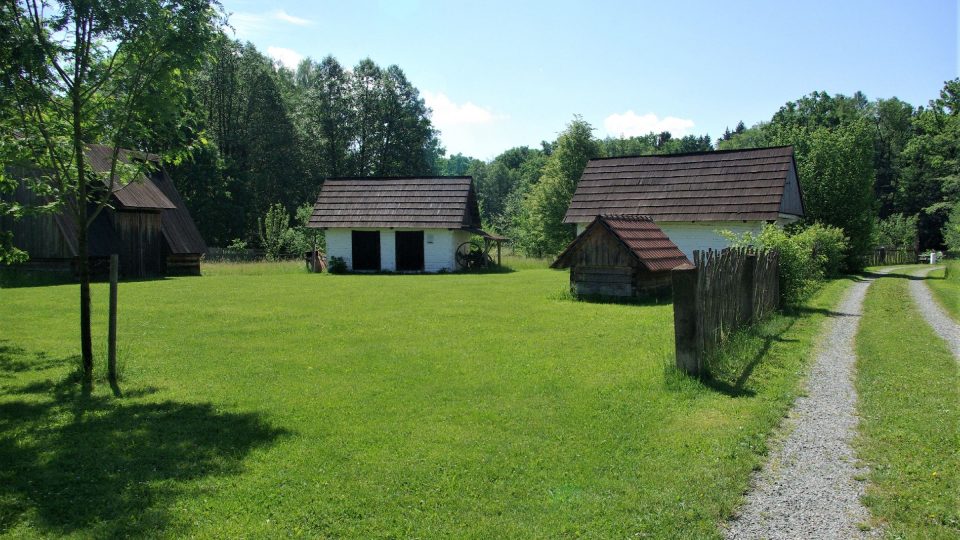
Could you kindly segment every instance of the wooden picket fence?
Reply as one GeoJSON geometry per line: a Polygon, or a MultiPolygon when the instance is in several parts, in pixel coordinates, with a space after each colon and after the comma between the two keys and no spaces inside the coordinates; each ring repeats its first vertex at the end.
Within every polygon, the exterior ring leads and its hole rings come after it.
{"type": "Polygon", "coordinates": [[[720,251],[694,251],[694,269],[673,270],[672,275],[674,305],[676,361],[678,368],[688,373],[699,376],[707,374],[706,360],[711,357],[730,334],[739,328],[770,315],[780,307],[779,272],[779,252],[771,250],[751,250],[744,248],[730,248],[720,251]]]}
{"type": "Polygon", "coordinates": [[[917,264],[918,250],[910,248],[889,248],[877,247],[867,257],[866,266],[873,266],[909,264],[917,264]]]}

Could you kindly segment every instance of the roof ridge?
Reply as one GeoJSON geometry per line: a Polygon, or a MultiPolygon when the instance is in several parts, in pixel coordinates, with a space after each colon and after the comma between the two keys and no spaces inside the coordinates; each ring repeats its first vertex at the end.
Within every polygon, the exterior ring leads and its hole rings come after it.
{"type": "Polygon", "coordinates": [[[472,181],[473,177],[468,175],[447,176],[437,175],[405,175],[401,176],[349,176],[329,177],[324,179],[324,182],[331,180],[397,180],[420,179],[428,180],[449,179],[469,179],[472,181]]]}
{"type": "Polygon", "coordinates": [[[588,161],[596,161],[616,159],[633,158],[647,157],[658,158],[683,157],[704,155],[727,154],[768,150],[792,148],[792,145],[782,145],[776,146],[736,149],[712,150],[678,153],[656,154],[639,154],[615,156],[601,157],[592,158],[588,161]]]}
{"type": "Polygon", "coordinates": [[[614,213],[613,213],[603,213],[598,215],[599,218],[608,219],[619,219],[623,220],[644,221],[648,221],[652,222],[654,221],[651,216],[643,214],[614,213]]]}

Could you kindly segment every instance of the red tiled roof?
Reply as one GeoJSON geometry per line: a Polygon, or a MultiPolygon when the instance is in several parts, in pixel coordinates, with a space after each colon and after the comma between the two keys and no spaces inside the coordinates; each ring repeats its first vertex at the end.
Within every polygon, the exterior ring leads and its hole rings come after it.
{"type": "Polygon", "coordinates": [[[552,266],[554,268],[564,268],[570,265],[572,255],[590,230],[596,227],[604,227],[618,239],[638,260],[650,272],[669,271],[685,265],[692,266],[687,258],[656,224],[649,216],[613,214],[597,216],[584,232],[575,239],[559,256],[552,266]]]}

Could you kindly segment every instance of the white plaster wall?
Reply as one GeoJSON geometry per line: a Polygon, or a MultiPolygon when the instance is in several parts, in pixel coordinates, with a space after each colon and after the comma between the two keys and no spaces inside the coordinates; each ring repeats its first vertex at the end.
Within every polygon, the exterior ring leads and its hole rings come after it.
{"type": "Polygon", "coordinates": [[[394,230],[386,229],[380,231],[380,262],[382,271],[396,271],[396,236],[394,230]]]}
{"type": "Polygon", "coordinates": [[[456,244],[455,246],[454,232],[446,229],[426,229],[424,232],[424,270],[427,272],[436,272],[443,270],[452,271],[456,269],[455,254],[456,244]]]}
{"type": "Polygon", "coordinates": [[[752,221],[748,222],[658,222],[657,224],[687,257],[692,260],[694,250],[704,251],[710,249],[718,250],[729,247],[729,242],[720,235],[718,231],[727,230],[739,235],[749,231],[757,235],[762,229],[765,223],[761,221],[752,221]]]}
{"type": "Polygon", "coordinates": [[[326,252],[328,264],[331,257],[339,257],[344,259],[348,269],[352,269],[352,237],[350,229],[326,229],[325,233],[326,243],[326,252]]]}
{"type": "MultiPolygon", "coordinates": [[[[706,250],[710,249],[719,250],[729,246],[729,242],[720,235],[717,231],[728,230],[740,235],[747,231],[758,235],[766,222],[761,221],[736,222],[657,222],[657,224],[688,258],[692,260],[693,250],[706,250]]],[[[581,234],[590,223],[577,223],[577,235],[581,234]]]]}
{"type": "MultiPolygon", "coordinates": [[[[437,272],[442,270],[453,271],[457,269],[455,254],[457,247],[462,243],[470,240],[471,234],[463,231],[443,229],[424,229],[424,271],[429,272],[437,272]]],[[[326,229],[327,257],[340,257],[344,259],[349,270],[353,270],[352,255],[352,230],[376,230],[374,229],[332,229],[326,229]]],[[[389,229],[380,229],[381,271],[396,271],[395,230],[389,229]]],[[[398,229],[402,230],[422,230],[420,229],[398,229]]]]}

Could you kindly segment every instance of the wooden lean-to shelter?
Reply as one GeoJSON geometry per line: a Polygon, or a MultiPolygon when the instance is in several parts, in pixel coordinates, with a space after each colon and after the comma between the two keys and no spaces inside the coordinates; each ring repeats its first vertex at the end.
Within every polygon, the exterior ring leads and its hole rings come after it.
{"type": "MultiPolygon", "coordinates": [[[[118,253],[120,276],[134,278],[168,275],[200,275],[200,257],[206,252],[206,245],[173,182],[154,155],[121,149],[119,159],[127,163],[150,160],[154,162],[152,170],[124,186],[114,186],[108,206],[95,217],[88,230],[88,252],[94,272],[104,272],[110,255],[118,253]]],[[[12,231],[14,245],[29,254],[28,266],[32,268],[74,270],[79,251],[77,244],[77,224],[71,212],[65,208],[57,212],[26,217],[19,221],[2,223],[3,228],[12,231]]],[[[88,145],[86,155],[92,169],[101,174],[109,172],[113,148],[99,145],[88,145]]],[[[35,206],[45,202],[20,182],[12,197],[24,205],[35,206]]],[[[9,171],[23,178],[40,173],[27,167],[9,171]]]]}
{"type": "Polygon", "coordinates": [[[596,217],[574,241],[559,255],[551,268],[570,268],[570,281],[571,291],[579,296],[641,298],[661,295],[669,291],[671,284],[671,269],[692,267],[690,261],[664,233],[650,217],[641,215],[605,214],[596,217]]]}

